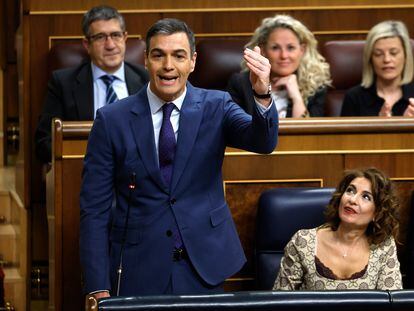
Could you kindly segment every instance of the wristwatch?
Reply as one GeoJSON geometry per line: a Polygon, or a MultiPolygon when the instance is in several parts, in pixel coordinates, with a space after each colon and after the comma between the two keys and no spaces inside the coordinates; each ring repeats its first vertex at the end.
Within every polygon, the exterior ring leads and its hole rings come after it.
{"type": "Polygon", "coordinates": [[[269,99],[271,97],[271,93],[272,89],[271,85],[269,82],[268,89],[268,90],[266,94],[258,94],[253,88],[252,90],[255,97],[259,99],[269,99]]]}

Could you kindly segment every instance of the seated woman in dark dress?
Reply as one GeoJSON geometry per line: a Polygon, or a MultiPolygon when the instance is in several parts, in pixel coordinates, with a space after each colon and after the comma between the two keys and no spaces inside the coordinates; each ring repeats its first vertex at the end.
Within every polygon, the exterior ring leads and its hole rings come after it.
{"type": "Polygon", "coordinates": [[[408,32],[406,27],[401,21],[384,21],[374,26],[367,35],[366,43],[364,49],[362,83],[352,88],[345,94],[341,114],[343,116],[401,116],[414,117],[414,84],[412,83],[413,75],[413,56],[408,32]]]}
{"type": "Polygon", "coordinates": [[[274,284],[274,290],[364,290],[370,289],[383,290],[403,289],[395,239],[399,229],[398,213],[399,205],[395,196],[391,180],[380,171],[374,168],[369,169],[348,171],[334,193],[326,210],[326,223],[318,228],[299,230],[292,238],[285,248],[284,256],[281,261],[279,273],[274,284]]]}
{"type": "MultiPolygon", "coordinates": [[[[326,87],[330,85],[330,78],[329,65],[317,51],[317,42],[314,36],[301,22],[287,15],[276,15],[276,16],[263,19],[262,23],[256,30],[250,41],[245,47],[252,48],[257,45],[261,48],[261,53],[270,60],[271,68],[271,95],[275,103],[281,118],[292,117],[323,116],[326,87]]],[[[229,82],[228,90],[232,97],[246,112],[251,114],[255,104],[254,96],[249,78],[249,71],[242,62],[243,71],[232,76],[229,82]]]]}

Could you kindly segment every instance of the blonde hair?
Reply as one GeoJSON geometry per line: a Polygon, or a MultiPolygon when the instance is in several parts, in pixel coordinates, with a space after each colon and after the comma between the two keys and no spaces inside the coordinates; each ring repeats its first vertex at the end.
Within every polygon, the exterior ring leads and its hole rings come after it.
{"type": "Polygon", "coordinates": [[[389,38],[396,37],[400,38],[404,50],[405,58],[405,62],[401,79],[400,85],[406,84],[412,81],[414,72],[413,67],[413,56],[408,31],[403,22],[388,20],[380,23],[371,28],[367,36],[366,43],[364,47],[363,60],[362,86],[366,88],[370,87],[374,82],[375,75],[371,59],[374,46],[377,41],[384,38],[389,38]]]}
{"type": "MultiPolygon", "coordinates": [[[[300,43],[305,45],[305,51],[302,58],[296,73],[300,92],[307,105],[307,99],[315,94],[317,90],[325,86],[330,86],[331,84],[329,65],[321,54],[317,50],[317,42],[312,32],[303,24],[289,15],[275,15],[274,17],[270,17],[263,19],[261,25],[257,27],[251,39],[246,45],[245,47],[252,49],[256,46],[263,48],[267,43],[270,34],[277,28],[283,28],[291,30],[297,37],[300,43]]],[[[248,70],[243,60],[242,65],[243,70],[248,70]]]]}

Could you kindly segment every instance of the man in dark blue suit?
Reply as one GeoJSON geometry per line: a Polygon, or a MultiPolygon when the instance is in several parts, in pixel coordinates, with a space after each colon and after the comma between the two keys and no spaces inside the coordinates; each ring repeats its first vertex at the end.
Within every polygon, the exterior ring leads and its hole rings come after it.
{"type": "Polygon", "coordinates": [[[98,110],[90,135],[85,159],[81,192],[80,253],[86,291],[97,299],[118,293],[122,296],[160,294],[195,294],[220,292],[222,283],[241,268],[246,260],[238,235],[223,193],[222,164],[226,145],[259,153],[271,153],[277,144],[278,122],[277,113],[268,93],[270,62],[261,55],[258,47],[243,53],[251,72],[251,81],[255,92],[257,106],[252,116],[247,114],[224,92],[196,88],[186,81],[196,65],[194,34],[184,22],[174,19],[163,19],[154,24],[147,33],[146,66],[150,75],[150,83],[136,94],[113,105],[108,105],[98,110]],[[118,267],[122,267],[122,273],[117,273],[118,267]],[[116,207],[111,207],[115,197],[116,207]]]}

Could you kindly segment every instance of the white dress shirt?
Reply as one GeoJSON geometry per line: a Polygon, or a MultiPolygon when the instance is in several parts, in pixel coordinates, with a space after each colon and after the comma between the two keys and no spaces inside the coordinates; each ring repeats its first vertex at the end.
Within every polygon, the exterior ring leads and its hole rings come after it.
{"type": "MultiPolygon", "coordinates": [[[[158,148],[160,131],[162,124],[163,116],[163,112],[162,107],[166,102],[157,97],[150,89],[150,82],[147,88],[147,94],[150,108],[151,112],[152,121],[154,129],[154,135],[156,151],[158,156],[158,148]]],[[[184,92],[176,99],[173,102],[175,106],[171,114],[170,120],[175,134],[176,142],[178,138],[178,130],[179,124],[180,112],[185,96],[186,96],[187,88],[185,88],[184,92]]]]}
{"type": "MultiPolygon", "coordinates": [[[[150,89],[150,82],[147,88],[147,93],[152,119],[154,130],[154,135],[156,151],[158,156],[158,150],[159,138],[160,130],[162,125],[163,113],[162,107],[166,102],[157,97],[150,89]]],[[[175,134],[176,142],[178,139],[179,119],[180,115],[180,111],[187,92],[187,88],[185,88],[184,92],[176,99],[173,102],[175,106],[171,114],[170,120],[175,134]]],[[[256,103],[259,111],[263,116],[267,113],[273,104],[274,100],[268,107],[262,106],[256,99],[256,103]]]]}
{"type": "MultiPolygon", "coordinates": [[[[93,81],[94,93],[94,119],[96,116],[96,110],[102,107],[106,104],[106,94],[107,88],[104,82],[101,78],[104,75],[110,75],[95,65],[91,61],[93,81]]],[[[129,96],[125,76],[124,63],[123,61],[121,66],[116,72],[109,74],[116,77],[112,85],[118,99],[122,99],[129,96]]]]}
{"type": "Polygon", "coordinates": [[[289,100],[288,95],[286,90],[279,90],[281,91],[273,92],[271,93],[272,99],[275,104],[280,118],[286,118],[287,114],[287,109],[289,104],[289,100]]]}

